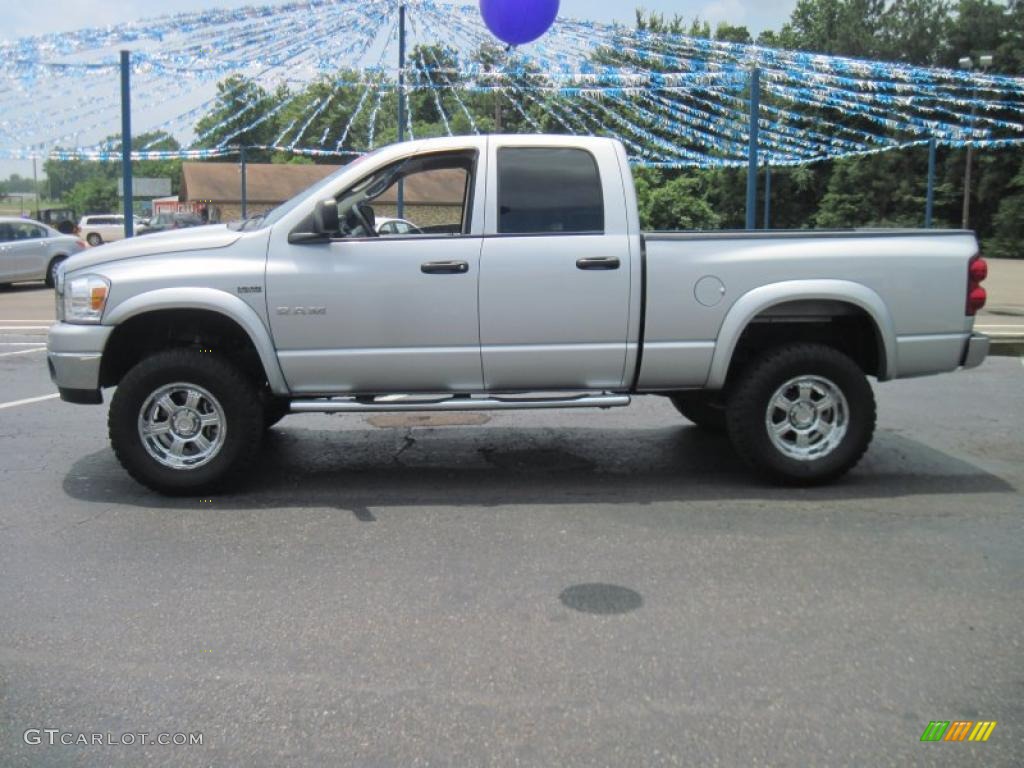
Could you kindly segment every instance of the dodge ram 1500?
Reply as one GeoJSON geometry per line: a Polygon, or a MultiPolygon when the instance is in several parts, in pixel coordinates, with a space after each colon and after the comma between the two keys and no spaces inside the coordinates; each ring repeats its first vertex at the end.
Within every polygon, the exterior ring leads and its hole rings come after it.
{"type": "Polygon", "coordinates": [[[242,222],[178,231],[105,245],[68,258],[57,274],[58,321],[49,332],[48,365],[64,401],[101,404],[103,388],[116,387],[109,410],[109,435],[118,460],[137,481],[164,493],[208,493],[243,475],[260,446],[263,431],[289,413],[616,407],[639,395],[667,396],[685,417],[708,429],[727,431],[739,455],[757,470],[782,482],[819,483],[837,478],[856,464],[872,440],[877,410],[869,377],[884,381],[978,366],[988,353],[988,339],[972,332],[975,312],[984,304],[986,267],[972,233],[964,231],[834,231],[643,233],[625,148],[614,140],[557,136],[476,136],[417,141],[384,148],[361,158],[268,214],[242,222]],[[376,225],[377,214],[412,222],[404,233],[383,234],[376,225]]]}

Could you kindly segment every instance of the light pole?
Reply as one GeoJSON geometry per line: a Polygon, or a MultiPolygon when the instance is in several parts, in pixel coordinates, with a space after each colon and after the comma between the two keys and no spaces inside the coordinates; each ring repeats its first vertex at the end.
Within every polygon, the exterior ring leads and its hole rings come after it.
{"type": "MultiPolygon", "coordinates": [[[[970,126],[971,134],[967,148],[962,217],[962,229],[970,229],[970,214],[973,156],[973,135],[976,112],[976,88],[972,88],[972,103],[970,117],[970,126]]],[[[993,55],[981,55],[978,63],[983,74],[993,65],[993,55]]],[[[973,60],[970,56],[960,58],[958,63],[961,69],[973,71],[975,69],[973,60]]]]}

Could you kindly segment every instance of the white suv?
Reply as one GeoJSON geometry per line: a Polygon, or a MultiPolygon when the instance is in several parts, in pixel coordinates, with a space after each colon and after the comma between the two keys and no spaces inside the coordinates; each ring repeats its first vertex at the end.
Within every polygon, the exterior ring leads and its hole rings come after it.
{"type": "MultiPolygon", "coordinates": [[[[119,240],[125,237],[124,227],[125,217],[121,214],[96,214],[83,216],[78,225],[78,235],[91,246],[97,246],[103,243],[119,240]]],[[[138,227],[138,220],[136,220],[136,230],[138,227]]]]}

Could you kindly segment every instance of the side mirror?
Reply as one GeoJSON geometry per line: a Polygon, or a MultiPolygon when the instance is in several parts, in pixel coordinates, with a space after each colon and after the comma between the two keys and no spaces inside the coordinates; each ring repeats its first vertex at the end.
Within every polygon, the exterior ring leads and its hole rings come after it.
{"type": "Polygon", "coordinates": [[[332,198],[324,200],[318,201],[314,210],[313,221],[314,230],[317,235],[325,236],[335,234],[340,231],[340,225],[337,202],[332,198]]]}

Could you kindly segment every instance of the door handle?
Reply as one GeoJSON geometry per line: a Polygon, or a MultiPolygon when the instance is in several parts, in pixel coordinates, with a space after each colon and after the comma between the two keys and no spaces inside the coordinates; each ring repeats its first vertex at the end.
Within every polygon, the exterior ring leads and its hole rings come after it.
{"type": "Polygon", "coordinates": [[[616,270],[620,268],[621,262],[619,258],[613,257],[596,257],[594,258],[585,258],[579,259],[576,263],[577,268],[581,270],[616,270]]]}
{"type": "Polygon", "coordinates": [[[465,261],[443,261],[439,262],[432,262],[421,264],[421,271],[425,274],[465,274],[469,272],[469,263],[465,261]]]}

